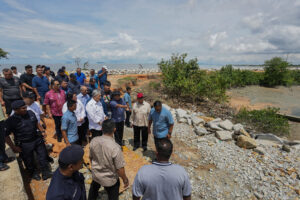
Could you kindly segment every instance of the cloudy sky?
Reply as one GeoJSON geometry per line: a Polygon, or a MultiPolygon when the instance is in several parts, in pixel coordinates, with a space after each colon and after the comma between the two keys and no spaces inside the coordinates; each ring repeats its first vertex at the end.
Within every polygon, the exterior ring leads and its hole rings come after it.
{"type": "Polygon", "coordinates": [[[200,63],[211,64],[259,64],[274,56],[286,57],[290,63],[300,63],[300,0],[189,0],[74,0],[0,0],[0,47],[10,53],[8,60],[1,59],[0,63],[60,63],[72,61],[76,56],[93,63],[94,62],[137,63],[156,63],[163,58],[168,59],[172,53],[188,53],[190,59],[197,57],[200,63]]]}

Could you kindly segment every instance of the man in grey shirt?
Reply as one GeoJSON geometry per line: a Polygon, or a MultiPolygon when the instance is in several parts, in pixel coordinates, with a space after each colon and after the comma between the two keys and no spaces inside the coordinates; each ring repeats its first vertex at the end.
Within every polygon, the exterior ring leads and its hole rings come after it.
{"type": "Polygon", "coordinates": [[[172,153],[173,148],[173,144],[169,139],[165,138],[158,141],[156,157],[157,157],[157,161],[154,162],[150,165],[146,165],[141,168],[138,172],[135,178],[132,191],[133,195],[133,200],[140,200],[141,197],[145,200],[191,200],[191,187],[189,178],[187,173],[184,168],[178,165],[170,163],[169,159],[172,153]]]}

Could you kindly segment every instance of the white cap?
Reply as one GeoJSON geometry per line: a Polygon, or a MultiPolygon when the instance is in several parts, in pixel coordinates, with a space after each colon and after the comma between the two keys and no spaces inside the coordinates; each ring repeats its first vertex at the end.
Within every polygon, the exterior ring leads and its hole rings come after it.
{"type": "Polygon", "coordinates": [[[108,70],[108,67],[104,65],[105,66],[101,67],[105,69],[108,70]]]}

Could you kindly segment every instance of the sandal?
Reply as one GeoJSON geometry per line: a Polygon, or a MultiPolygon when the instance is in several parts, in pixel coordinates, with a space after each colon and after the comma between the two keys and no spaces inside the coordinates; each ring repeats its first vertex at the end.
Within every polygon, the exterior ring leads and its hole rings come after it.
{"type": "Polygon", "coordinates": [[[9,169],[10,167],[4,163],[0,163],[0,171],[4,171],[9,169]]]}
{"type": "Polygon", "coordinates": [[[17,158],[13,157],[9,157],[3,162],[5,163],[9,163],[15,160],[17,158]]]}

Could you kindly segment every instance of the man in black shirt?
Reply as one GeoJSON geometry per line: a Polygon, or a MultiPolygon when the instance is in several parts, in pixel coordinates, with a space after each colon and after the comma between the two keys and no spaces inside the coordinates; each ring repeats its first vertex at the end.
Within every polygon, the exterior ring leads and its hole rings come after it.
{"type": "Polygon", "coordinates": [[[77,80],[76,75],[72,73],[71,75],[70,73],[70,81],[68,83],[68,92],[75,93],[76,93],[77,96],[80,92],[80,84],[77,80]]]}
{"type": "Polygon", "coordinates": [[[37,169],[35,165],[34,156],[34,152],[36,152],[40,167],[42,172],[42,177],[44,181],[49,178],[53,175],[48,166],[48,155],[42,135],[46,132],[40,125],[34,113],[30,110],[27,111],[27,107],[23,100],[17,100],[12,103],[12,107],[15,113],[7,119],[5,124],[6,132],[6,142],[11,148],[15,153],[20,153],[26,167],[31,174],[33,179],[40,180],[41,178],[37,169]],[[9,134],[13,133],[15,142],[13,143],[9,135],[9,134]],[[43,134],[39,134],[37,131],[38,128],[43,134]]]}
{"type": "Polygon", "coordinates": [[[101,95],[106,105],[107,110],[108,118],[111,119],[111,109],[110,102],[112,99],[112,93],[110,89],[111,83],[108,81],[107,80],[104,84],[104,88],[101,91],[101,95]]]}
{"type": "Polygon", "coordinates": [[[25,65],[25,73],[24,73],[20,76],[20,80],[22,85],[22,88],[23,92],[27,92],[26,91],[30,92],[34,92],[32,85],[32,80],[35,75],[33,73],[32,67],[31,65],[27,65],[26,67],[25,65]]]}
{"type": "Polygon", "coordinates": [[[60,84],[63,80],[64,81],[69,82],[69,78],[68,77],[65,73],[63,69],[59,69],[56,78],[55,76],[55,80],[58,80],[60,84]]]}
{"type": "Polygon", "coordinates": [[[83,158],[84,152],[81,146],[77,145],[72,145],[63,149],[60,154],[58,162],[60,167],[55,171],[50,184],[46,196],[46,200],[86,200],[86,192],[84,180],[84,176],[78,171],[82,168],[83,164],[83,158]]]}
{"type": "Polygon", "coordinates": [[[5,106],[6,110],[6,114],[10,115],[11,111],[12,113],[11,104],[13,101],[21,99],[21,84],[19,78],[14,76],[13,75],[12,71],[10,69],[4,68],[6,69],[3,69],[4,78],[1,77],[0,80],[0,102],[2,106],[5,106]]]}

